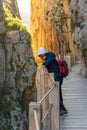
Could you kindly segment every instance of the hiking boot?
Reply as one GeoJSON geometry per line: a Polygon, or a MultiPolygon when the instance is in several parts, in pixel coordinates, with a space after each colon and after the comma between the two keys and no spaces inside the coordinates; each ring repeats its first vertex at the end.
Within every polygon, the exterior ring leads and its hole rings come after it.
{"type": "Polygon", "coordinates": [[[60,116],[65,115],[63,114],[68,114],[67,110],[61,109],[60,112],[60,116]]]}

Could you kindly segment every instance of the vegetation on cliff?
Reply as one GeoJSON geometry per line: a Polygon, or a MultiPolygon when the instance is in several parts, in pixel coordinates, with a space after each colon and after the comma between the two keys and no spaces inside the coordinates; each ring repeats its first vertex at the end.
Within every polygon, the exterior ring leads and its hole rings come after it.
{"type": "Polygon", "coordinates": [[[65,21],[66,23],[66,15],[63,8],[63,4],[62,1],[55,1],[53,4],[52,8],[47,10],[45,13],[45,20],[46,20],[51,23],[53,23],[57,30],[60,30],[64,24],[65,21]]]}
{"type": "Polygon", "coordinates": [[[7,31],[16,30],[22,30],[29,31],[27,27],[23,24],[21,19],[18,18],[18,16],[14,17],[13,16],[9,9],[8,9],[4,3],[3,2],[3,6],[5,15],[5,23],[7,31]]]}

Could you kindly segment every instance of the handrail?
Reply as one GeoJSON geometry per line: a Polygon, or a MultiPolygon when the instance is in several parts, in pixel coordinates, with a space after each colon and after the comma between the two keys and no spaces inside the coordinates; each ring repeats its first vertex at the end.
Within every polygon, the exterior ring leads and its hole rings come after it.
{"type": "Polygon", "coordinates": [[[39,127],[38,119],[37,116],[37,112],[36,111],[38,110],[34,109],[34,114],[36,127],[36,130],[40,130],[39,127]]]}
{"type": "MultiPolygon", "coordinates": [[[[40,73],[40,75],[44,75],[45,73],[45,75],[49,75],[49,76],[54,83],[54,78],[49,74],[55,74],[53,73],[49,73],[44,71],[44,74],[42,73],[40,73]]],[[[39,68],[38,71],[40,71],[39,68]]],[[[44,66],[43,68],[45,68],[44,66]]]]}
{"type": "Polygon", "coordinates": [[[54,74],[52,73],[46,73],[44,69],[44,71],[40,71],[40,73],[37,73],[38,78],[36,77],[37,82],[38,84],[37,83],[38,87],[37,85],[38,90],[37,88],[38,92],[38,100],[40,100],[36,103],[35,101],[35,103],[30,105],[30,109],[29,109],[32,114],[29,116],[32,117],[32,121],[31,119],[30,122],[29,129],[32,130],[33,128],[33,123],[35,124],[34,126],[34,130],[41,130],[48,127],[48,124],[52,130],[56,129],[59,130],[59,114],[58,112],[57,117],[55,111],[58,110],[59,110],[59,104],[56,104],[56,102],[59,97],[58,91],[59,87],[56,86],[58,86],[58,82],[55,82],[54,79],[54,74]],[[56,120],[55,119],[55,115],[56,117],[58,122],[56,126],[54,123],[52,123],[51,122],[50,124],[51,118],[53,122],[56,120]],[[40,97],[39,99],[39,94],[41,94],[40,97]],[[48,76],[46,77],[45,75],[47,74],[48,76]],[[54,97],[55,101],[53,99],[54,97]],[[44,84],[44,88],[43,86],[44,84]],[[47,86],[47,90],[46,88],[47,86]],[[37,111],[38,109],[38,113],[37,111]],[[32,115],[33,113],[33,117],[32,115]],[[49,115],[50,113],[50,117],[49,115]],[[34,123],[33,121],[34,119],[34,123]]]}
{"type": "Polygon", "coordinates": [[[52,104],[50,104],[49,108],[43,118],[41,122],[42,123],[43,123],[47,116],[52,107],[52,104]]]}
{"type": "Polygon", "coordinates": [[[51,87],[51,88],[44,96],[39,102],[40,103],[42,103],[45,99],[56,86],[56,83],[55,85],[51,87]]]}

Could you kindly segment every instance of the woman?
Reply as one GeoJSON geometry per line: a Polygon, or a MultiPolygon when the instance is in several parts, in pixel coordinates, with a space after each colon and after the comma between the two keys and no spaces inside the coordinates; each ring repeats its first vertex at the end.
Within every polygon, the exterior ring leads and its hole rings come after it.
{"type": "Polygon", "coordinates": [[[42,48],[39,48],[37,52],[39,57],[43,60],[43,64],[41,65],[44,65],[47,69],[49,73],[54,73],[54,79],[55,81],[59,81],[59,85],[60,99],[60,115],[67,114],[68,113],[63,103],[62,92],[61,86],[63,82],[63,77],[60,77],[59,74],[59,70],[58,63],[56,61],[56,57],[54,53],[52,52],[47,52],[47,51],[44,47],[40,47],[42,48]]]}

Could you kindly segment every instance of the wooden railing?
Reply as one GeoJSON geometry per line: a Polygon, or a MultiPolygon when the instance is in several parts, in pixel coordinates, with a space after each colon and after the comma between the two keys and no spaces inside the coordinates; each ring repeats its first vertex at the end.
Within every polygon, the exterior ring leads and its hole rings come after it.
{"type": "Polygon", "coordinates": [[[59,130],[59,115],[60,117],[59,110],[59,83],[54,81],[53,74],[49,74],[46,69],[47,68],[44,67],[37,69],[36,79],[37,93],[37,102],[31,102],[29,105],[29,130],[59,130]]]}

